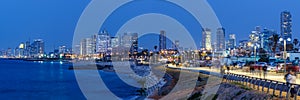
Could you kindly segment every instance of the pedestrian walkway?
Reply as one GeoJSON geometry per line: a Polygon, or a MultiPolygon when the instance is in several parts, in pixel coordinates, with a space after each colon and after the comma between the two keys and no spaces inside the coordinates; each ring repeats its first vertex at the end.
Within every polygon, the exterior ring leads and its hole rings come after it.
{"type": "MultiPolygon", "coordinates": [[[[269,73],[269,74],[266,78],[267,80],[262,79],[259,77],[264,77],[257,74],[253,74],[248,72],[244,72],[241,70],[232,70],[224,77],[226,77],[224,81],[227,82],[237,82],[244,85],[248,86],[256,90],[271,94],[285,100],[286,99],[299,100],[298,98],[300,97],[296,96],[294,98],[290,98],[290,94],[287,94],[287,91],[292,88],[287,88],[287,86],[285,84],[285,80],[283,79],[284,73],[279,74],[277,73],[269,73]]],[[[168,65],[169,68],[173,68],[187,70],[201,72],[207,72],[210,74],[214,73],[215,74],[220,75],[220,69],[211,69],[208,67],[185,67],[170,65],[168,65]]],[[[299,95],[300,90],[299,85],[296,85],[297,88],[295,88],[297,92],[295,93],[299,95]]],[[[298,78],[297,80],[298,84],[300,80],[298,78]]]]}
{"type": "MultiPolygon", "coordinates": [[[[212,68],[206,67],[190,67],[176,66],[171,64],[167,65],[172,68],[178,68],[190,70],[199,70],[211,72],[215,72],[220,73],[220,69],[211,67],[212,68]]],[[[285,73],[278,73],[272,72],[268,72],[265,79],[278,81],[281,82],[286,82],[284,78],[285,73]]],[[[239,69],[235,70],[231,70],[228,72],[241,75],[249,76],[257,78],[264,78],[263,75],[263,71],[260,76],[258,73],[254,74],[253,74],[249,72],[245,72],[239,69]]],[[[297,77],[296,84],[300,84],[300,77],[297,77]]],[[[227,72],[226,70],[225,72],[227,72]]]]}

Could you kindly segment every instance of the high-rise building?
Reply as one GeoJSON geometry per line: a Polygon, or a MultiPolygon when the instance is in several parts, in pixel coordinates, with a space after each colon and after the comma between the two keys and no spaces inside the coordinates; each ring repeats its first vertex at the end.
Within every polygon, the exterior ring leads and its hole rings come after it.
{"type": "Polygon", "coordinates": [[[132,35],[133,35],[132,39],[133,43],[132,41],[131,51],[130,49],[131,53],[138,52],[138,33],[133,33],[132,35]]]}
{"type": "Polygon", "coordinates": [[[80,50],[81,52],[81,45],[75,45],[73,48],[73,52],[71,53],[76,54],[81,54],[80,50]]]}
{"type": "Polygon", "coordinates": [[[97,45],[98,37],[99,37],[98,33],[93,35],[92,34],[91,40],[92,38],[92,53],[95,54],[97,53],[97,45]]]}
{"type": "Polygon", "coordinates": [[[292,38],[292,16],[290,12],[288,11],[283,11],[281,14],[281,36],[286,39],[289,38],[293,39],[292,38]]]}
{"type": "Polygon", "coordinates": [[[13,52],[12,48],[8,48],[6,52],[6,56],[8,57],[12,57],[13,56],[13,52]]]}
{"type": "Polygon", "coordinates": [[[131,53],[138,52],[138,33],[124,33],[124,34],[121,41],[123,47],[124,46],[125,48],[129,48],[131,53]]]}
{"type": "Polygon", "coordinates": [[[180,48],[179,45],[180,47],[179,40],[175,40],[173,44],[173,49],[177,50],[181,49],[180,48]]]}
{"type": "Polygon", "coordinates": [[[277,32],[273,30],[266,29],[265,28],[261,34],[261,39],[260,37],[261,41],[261,44],[259,45],[267,51],[271,52],[271,47],[270,43],[274,42],[269,40],[271,39],[270,38],[275,34],[277,34],[277,32]]]}
{"type": "Polygon", "coordinates": [[[24,54],[26,57],[30,57],[31,55],[30,50],[31,52],[31,48],[30,41],[26,41],[25,46],[25,50],[24,54]]]}
{"type": "Polygon", "coordinates": [[[3,50],[0,50],[0,56],[1,58],[4,57],[4,53],[3,50]]]}
{"type": "Polygon", "coordinates": [[[225,29],[223,28],[218,28],[216,34],[217,34],[217,38],[216,42],[217,40],[216,44],[216,48],[214,48],[218,51],[222,51],[225,50],[225,29]]]}
{"type": "Polygon", "coordinates": [[[66,53],[67,49],[66,46],[59,46],[59,53],[62,54],[66,53]]]}
{"type": "Polygon", "coordinates": [[[109,52],[109,48],[111,47],[110,44],[111,40],[110,42],[110,37],[108,32],[106,31],[101,32],[100,34],[98,34],[97,45],[96,49],[97,47],[97,53],[105,53],[109,52]]]}
{"type": "Polygon", "coordinates": [[[34,41],[31,45],[31,52],[32,56],[36,57],[40,57],[44,55],[45,51],[44,41],[41,39],[38,39],[34,40],[34,41]]]}
{"type": "Polygon", "coordinates": [[[227,45],[227,49],[234,49],[236,46],[236,35],[234,34],[230,34],[229,36],[229,40],[227,45]]]}
{"type": "Polygon", "coordinates": [[[118,37],[111,37],[110,41],[111,39],[111,47],[114,48],[119,47],[120,43],[120,38],[118,37]]]}
{"type": "Polygon", "coordinates": [[[132,35],[131,37],[130,33],[124,33],[122,37],[121,42],[122,46],[124,46],[126,48],[130,48],[132,44],[132,35]]]}
{"type": "Polygon", "coordinates": [[[242,48],[246,49],[248,46],[249,40],[240,40],[239,43],[238,47],[239,46],[241,48],[242,48]]]}
{"type": "Polygon", "coordinates": [[[17,58],[19,58],[19,48],[17,46],[13,51],[13,56],[17,58]]]}
{"type": "Polygon", "coordinates": [[[212,43],[211,38],[212,40],[212,34],[211,29],[206,28],[202,30],[202,48],[204,48],[208,50],[212,50],[212,43]]]}
{"type": "Polygon", "coordinates": [[[160,30],[159,43],[159,49],[161,50],[165,50],[166,48],[166,32],[162,30],[161,32],[160,30]]]}
{"type": "Polygon", "coordinates": [[[18,57],[22,58],[26,55],[24,55],[25,49],[25,44],[22,42],[21,42],[18,48],[19,49],[18,56],[18,57]]]}
{"type": "Polygon", "coordinates": [[[84,55],[89,55],[93,54],[92,50],[93,52],[92,47],[92,39],[90,38],[86,38],[82,40],[80,44],[80,54],[86,56],[84,55]]]}

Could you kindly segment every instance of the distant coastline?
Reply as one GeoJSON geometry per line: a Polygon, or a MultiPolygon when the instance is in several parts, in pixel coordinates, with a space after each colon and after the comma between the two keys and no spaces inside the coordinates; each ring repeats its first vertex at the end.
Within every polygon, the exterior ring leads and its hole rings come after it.
{"type": "Polygon", "coordinates": [[[72,60],[70,59],[65,59],[51,58],[0,58],[0,60],[12,60],[27,61],[38,61],[53,62],[61,62],[59,61],[66,62],[72,62],[72,60]]]}

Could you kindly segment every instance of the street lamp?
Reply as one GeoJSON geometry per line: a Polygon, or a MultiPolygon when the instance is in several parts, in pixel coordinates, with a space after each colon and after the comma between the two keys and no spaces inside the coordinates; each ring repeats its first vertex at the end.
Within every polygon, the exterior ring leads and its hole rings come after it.
{"type": "Polygon", "coordinates": [[[254,64],[256,64],[256,59],[257,55],[256,51],[257,47],[256,44],[252,44],[252,46],[254,50],[254,64]]]}
{"type": "Polygon", "coordinates": [[[284,64],[284,68],[285,66],[284,70],[286,73],[286,68],[287,68],[286,64],[287,60],[286,62],[287,58],[287,54],[286,47],[287,49],[286,45],[287,43],[285,42],[290,41],[291,41],[291,38],[283,39],[285,38],[282,38],[278,39],[282,42],[283,40],[284,44],[284,50],[283,54],[284,64]]]}

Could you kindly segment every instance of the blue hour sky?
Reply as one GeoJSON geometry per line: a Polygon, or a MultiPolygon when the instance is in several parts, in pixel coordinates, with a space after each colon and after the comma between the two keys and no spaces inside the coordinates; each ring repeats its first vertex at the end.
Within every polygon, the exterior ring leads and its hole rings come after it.
{"type": "MultiPolygon", "coordinates": [[[[25,40],[42,38],[46,43],[46,48],[47,52],[60,45],[64,45],[71,46],[74,32],[77,22],[81,14],[90,1],[91,0],[0,0],[0,49],[13,48],[17,47],[20,42],[25,42],[25,40]]],[[[274,29],[280,32],[280,12],[287,10],[291,12],[293,17],[293,37],[299,38],[300,34],[300,0],[208,0],[214,10],[220,21],[222,25],[226,30],[227,35],[231,33],[237,34],[238,40],[244,39],[248,39],[249,33],[253,30],[255,26],[261,26],[264,28],[274,29]]]]}

